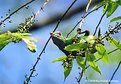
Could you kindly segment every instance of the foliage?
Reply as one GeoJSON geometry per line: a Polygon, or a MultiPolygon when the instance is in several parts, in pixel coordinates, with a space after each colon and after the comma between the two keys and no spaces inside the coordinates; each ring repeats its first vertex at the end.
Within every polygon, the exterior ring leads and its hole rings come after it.
{"type": "MultiPolygon", "coordinates": [[[[97,72],[101,74],[101,71],[97,63],[95,62],[99,59],[97,59],[96,60],[95,53],[99,53],[97,54],[101,57],[100,59],[102,59],[107,65],[108,61],[108,55],[107,51],[105,47],[104,40],[102,39],[106,38],[107,41],[113,45],[114,45],[118,48],[121,49],[121,45],[119,41],[116,40],[109,36],[111,34],[118,33],[118,29],[119,31],[121,28],[120,24],[116,24],[115,28],[109,27],[109,31],[106,31],[105,36],[101,35],[99,30],[98,35],[99,36],[91,35],[86,35],[86,32],[84,36],[79,35],[84,33],[79,29],[77,29],[77,34],[71,38],[59,39],[59,37],[54,37],[56,36],[51,35],[52,39],[54,38],[58,38],[58,42],[59,41],[64,44],[65,43],[63,50],[61,46],[58,46],[59,44],[58,45],[54,39],[53,41],[55,45],[56,43],[56,47],[57,45],[60,50],[66,54],[66,58],[65,56],[63,57],[58,58],[54,60],[55,62],[62,61],[65,67],[66,63],[68,65],[69,63],[72,68],[72,65],[71,65],[74,61],[75,60],[82,70],[85,71],[87,69],[87,65],[91,66],[93,70],[94,69],[97,72]],[[66,44],[66,39],[71,39],[70,42],[70,44],[66,44]],[[72,59],[70,61],[67,59],[72,59]],[[79,32],[78,30],[79,30],[81,31],[79,32]],[[70,57],[71,55],[71,58],[70,57]]],[[[121,1],[119,0],[104,0],[94,6],[91,11],[95,10],[96,9],[101,6],[103,6],[103,12],[106,14],[107,18],[111,16],[121,4],[120,3],[121,1]]],[[[65,80],[67,78],[71,71],[71,68],[68,68],[68,69],[64,67],[65,80]]],[[[109,21],[112,22],[113,22],[121,19],[120,16],[115,18],[114,18],[109,21]]],[[[87,11],[89,6],[91,2],[91,0],[89,0],[88,5],[87,3],[86,11],[87,11]]],[[[63,37],[62,34],[61,37],[63,37]]]]}
{"type": "MultiPolygon", "coordinates": [[[[104,60],[104,62],[108,63],[108,53],[107,55],[105,47],[102,45],[103,43],[102,41],[100,44],[99,39],[100,38],[96,38],[98,37],[91,35],[87,36],[83,35],[85,36],[80,36],[80,34],[78,34],[78,35],[70,39],[73,39],[69,41],[72,41],[73,43],[70,42],[71,44],[66,45],[64,49],[65,51],[69,53],[69,55],[60,57],[54,60],[53,62],[62,61],[64,65],[65,66],[69,66],[67,65],[71,63],[72,65],[73,60],[77,60],[76,61],[80,67],[81,68],[84,70],[85,70],[87,62],[95,71],[96,71],[100,73],[101,74],[100,68],[99,67],[95,61],[96,59],[94,55],[94,53],[98,52],[100,56],[101,55],[102,56],[102,60],[104,60]]],[[[71,70],[69,67],[69,69],[65,68],[64,67],[64,74],[66,74],[65,77],[66,78],[69,74],[71,70]],[[66,69],[66,72],[65,70],[66,69]]],[[[66,42],[65,40],[69,38],[66,38],[66,39],[62,41],[62,39],[60,37],[59,41],[60,39],[60,42],[64,42],[63,41],[66,42]]],[[[52,37],[52,38],[56,38],[54,34],[53,32],[52,37]]],[[[58,41],[52,40],[55,41],[54,43],[56,44],[55,42],[57,42],[58,41]]],[[[63,46],[59,46],[57,47],[62,47],[63,46]]],[[[59,36],[62,37],[64,36],[59,36]]],[[[62,48],[58,48],[60,49],[62,48]]]]}
{"type": "Polygon", "coordinates": [[[34,44],[34,40],[29,37],[32,36],[28,33],[22,33],[16,32],[18,33],[12,33],[8,31],[8,32],[5,33],[0,35],[0,51],[8,44],[11,42],[17,43],[23,40],[27,45],[28,49],[32,52],[35,52],[36,50],[36,45],[34,44]]]}
{"type": "Polygon", "coordinates": [[[121,20],[121,16],[117,16],[119,17],[116,17],[110,20],[110,23],[113,22],[120,20],[121,20]]]}
{"type": "MultiPolygon", "coordinates": [[[[69,38],[68,37],[64,37],[61,33],[56,31],[56,28],[57,30],[59,24],[66,14],[76,1],[76,0],[70,5],[70,6],[59,21],[56,26],[52,33],[50,33],[50,37],[42,50],[31,70],[31,72],[29,76],[26,76],[26,81],[25,79],[24,83],[27,84],[31,81],[30,78],[33,77],[33,73],[37,70],[35,70],[38,63],[43,52],[44,52],[47,45],[51,38],[53,42],[65,55],[55,59],[55,60],[52,61],[53,63],[58,62],[62,62],[62,64],[64,71],[64,81],[69,75],[74,65],[75,60],[80,69],[81,71],[82,69],[82,75],[81,73],[82,77],[86,70],[87,70],[89,66],[95,71],[101,74],[101,70],[99,66],[98,65],[97,61],[102,60],[103,60],[107,65],[109,60],[108,57],[109,53],[107,53],[105,41],[107,41],[112,45],[121,50],[121,45],[120,41],[117,40],[112,37],[111,35],[118,33],[121,28],[121,23],[116,23],[116,25],[115,27],[109,26],[108,32],[107,30],[104,35],[102,34],[100,28],[98,28],[101,23],[102,19],[106,14],[107,18],[111,16],[116,11],[119,6],[121,6],[121,0],[103,0],[99,2],[101,3],[96,4],[89,12],[89,7],[91,6],[92,0],[88,0],[88,2],[85,11],[86,9],[86,12],[82,18],[80,23],[80,21],[79,20],[80,26],[77,30],[77,33],[73,36],[69,38]],[[104,13],[101,18],[99,22],[99,23],[95,29],[94,34],[90,34],[90,30],[86,30],[82,31],[80,27],[81,27],[84,22],[84,20],[86,17],[88,15],[92,12],[96,10],[101,7],[103,7],[103,11],[102,12],[104,13]],[[96,55],[98,55],[102,58],[97,59],[96,55]],[[95,35],[96,32],[97,34],[97,29],[99,29],[98,34],[99,35],[95,35]]],[[[14,43],[18,43],[21,41],[25,42],[27,44],[27,48],[32,52],[35,53],[37,49],[36,48],[35,42],[36,42],[35,38],[31,37],[31,34],[29,33],[29,29],[33,24],[35,22],[35,18],[44,7],[47,3],[50,0],[46,0],[42,6],[37,13],[33,14],[33,16],[25,18],[25,22],[19,24],[18,29],[14,32],[6,31],[8,32],[2,32],[2,30],[0,30],[0,51],[4,49],[8,44],[12,42],[14,43]]],[[[35,0],[31,0],[31,1],[27,3],[12,13],[7,17],[0,22],[0,26],[8,19],[14,14],[24,7],[30,3],[34,1],[35,0]]],[[[120,20],[121,20],[121,16],[116,17],[111,19],[109,23],[114,22],[120,20]]],[[[81,76],[80,75],[79,81],[76,82],[80,82],[81,78],[81,76]]],[[[11,19],[8,23],[12,23],[11,19]]]]}
{"type": "MultiPolygon", "coordinates": [[[[106,16],[109,17],[112,15],[121,4],[121,0],[102,0],[101,2],[95,5],[92,9],[93,10],[99,7],[100,6],[104,5],[103,13],[104,12],[106,12],[106,16]]],[[[117,16],[118,19],[116,20],[115,18],[115,21],[119,20],[119,16],[118,18],[117,16]]],[[[112,22],[112,21],[111,20],[111,22],[112,22]]]]}
{"type": "Polygon", "coordinates": [[[9,31],[2,34],[0,34],[0,51],[8,44],[11,42],[17,43],[23,40],[27,45],[27,47],[30,51],[34,53],[35,51],[36,53],[36,45],[35,44],[36,40],[30,36],[32,35],[28,33],[30,31],[28,31],[30,27],[31,27],[33,22],[32,23],[30,16],[29,18],[25,18],[25,23],[23,23],[19,24],[17,31],[18,32],[13,33],[9,31]]]}

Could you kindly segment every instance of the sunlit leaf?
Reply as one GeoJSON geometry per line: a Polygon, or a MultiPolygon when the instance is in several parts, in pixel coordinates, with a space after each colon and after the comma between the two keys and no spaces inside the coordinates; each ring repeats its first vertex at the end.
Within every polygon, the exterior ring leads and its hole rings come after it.
{"type": "Polygon", "coordinates": [[[102,1],[98,3],[91,9],[91,11],[96,9],[99,8],[99,7],[104,5],[105,3],[105,1],[102,1]]]}
{"type": "Polygon", "coordinates": [[[96,59],[94,55],[92,54],[87,53],[86,56],[88,64],[96,71],[101,74],[100,68],[99,68],[97,64],[94,60],[96,59]]]}
{"type": "Polygon", "coordinates": [[[62,56],[58,58],[56,58],[56,59],[51,62],[54,63],[56,62],[65,60],[67,57],[68,56],[62,56]]]}
{"type": "Polygon", "coordinates": [[[112,2],[116,2],[117,4],[121,5],[121,0],[111,0],[112,2]]]}
{"type": "Polygon", "coordinates": [[[120,41],[117,41],[116,39],[109,37],[108,39],[108,43],[109,41],[112,45],[117,46],[119,45],[120,41]]]}
{"type": "Polygon", "coordinates": [[[88,64],[96,71],[101,74],[101,73],[100,69],[96,63],[97,62],[94,62],[88,61],[88,64]]]}
{"type": "Polygon", "coordinates": [[[0,52],[9,42],[10,41],[5,41],[5,42],[0,43],[0,52]]]}
{"type": "Polygon", "coordinates": [[[18,37],[16,33],[6,32],[8,33],[1,34],[0,37],[0,52],[8,43],[12,42],[16,42],[15,43],[20,41],[21,39],[22,38],[18,37]]]}
{"type": "Polygon", "coordinates": [[[66,46],[65,49],[67,51],[78,51],[79,53],[80,49],[86,48],[88,45],[85,43],[76,43],[78,44],[74,44],[66,46]]]}
{"type": "Polygon", "coordinates": [[[118,7],[119,5],[115,2],[109,1],[111,2],[107,3],[103,11],[106,12],[106,16],[108,17],[112,15],[118,7]]]}
{"type": "Polygon", "coordinates": [[[15,32],[17,33],[12,33],[8,31],[8,32],[5,33],[0,35],[0,51],[8,44],[11,42],[17,43],[23,40],[23,38],[26,43],[27,43],[28,47],[28,48],[31,52],[35,52],[36,50],[36,45],[34,44],[34,40],[30,38],[30,35],[32,34],[27,33],[23,33],[15,32]],[[25,41],[25,40],[26,40],[27,41],[25,41]]]}
{"type": "Polygon", "coordinates": [[[104,55],[106,52],[106,51],[105,47],[101,44],[97,44],[95,47],[97,51],[100,55],[104,55]]]}
{"type": "Polygon", "coordinates": [[[80,67],[84,70],[85,70],[85,62],[83,58],[84,57],[78,56],[76,56],[76,61],[80,67]]]}
{"type": "Polygon", "coordinates": [[[34,40],[29,37],[27,38],[22,38],[22,40],[26,43],[29,50],[34,53],[35,51],[36,53],[36,46],[34,42],[36,40],[34,40]]]}
{"type": "Polygon", "coordinates": [[[64,67],[64,80],[67,78],[70,73],[71,72],[73,63],[72,63],[68,66],[70,67],[64,67]]]}
{"type": "Polygon", "coordinates": [[[97,44],[95,47],[98,53],[98,54],[102,56],[102,60],[106,63],[108,63],[108,55],[105,48],[102,44],[97,44]]]}
{"type": "Polygon", "coordinates": [[[112,2],[116,2],[120,0],[111,0],[112,2]]]}
{"type": "Polygon", "coordinates": [[[121,16],[117,16],[119,17],[116,17],[110,20],[110,23],[113,22],[120,20],[121,20],[121,16]]]}
{"type": "Polygon", "coordinates": [[[120,49],[121,49],[121,46],[120,41],[117,40],[113,38],[109,37],[107,37],[109,43],[113,45],[114,46],[115,46],[120,49]]]}
{"type": "Polygon", "coordinates": [[[108,64],[108,55],[109,54],[105,53],[102,58],[103,61],[107,64],[108,64]]]}

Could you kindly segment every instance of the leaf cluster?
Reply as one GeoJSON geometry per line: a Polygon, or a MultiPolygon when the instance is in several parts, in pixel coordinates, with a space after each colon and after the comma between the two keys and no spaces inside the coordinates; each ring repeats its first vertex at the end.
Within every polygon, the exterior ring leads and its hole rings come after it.
{"type": "MultiPolygon", "coordinates": [[[[99,3],[94,6],[96,7],[93,7],[92,11],[93,10],[99,7],[100,6],[104,5],[103,12],[106,13],[107,18],[111,16],[117,9],[120,5],[121,7],[121,0],[104,0],[99,3]]],[[[110,23],[113,22],[120,20],[121,20],[121,16],[119,16],[112,18],[110,21],[110,23]]]]}
{"type": "MultiPolygon", "coordinates": [[[[73,64],[74,60],[75,60],[82,70],[84,71],[88,68],[85,66],[90,66],[96,71],[101,74],[101,71],[97,63],[95,62],[98,60],[96,56],[97,55],[101,57],[102,61],[104,61],[107,65],[108,61],[108,55],[107,51],[105,47],[104,40],[102,39],[106,38],[107,41],[112,45],[116,46],[116,48],[121,49],[121,43],[115,39],[110,36],[110,34],[113,34],[118,33],[118,32],[121,28],[120,23],[117,23],[115,27],[110,26],[108,32],[107,30],[104,36],[100,34],[100,30],[98,33],[98,36],[97,37],[93,35],[89,35],[80,37],[80,35],[78,38],[78,35],[74,38],[78,40],[77,42],[73,42],[73,43],[66,46],[65,46],[64,50],[70,53],[68,56],[63,56],[58,58],[52,61],[55,62],[62,61],[64,66],[64,71],[65,79],[67,78],[70,73],[74,63],[73,64]],[[70,66],[68,67],[66,67],[66,64],[70,66]],[[95,54],[96,53],[98,54],[95,54]]],[[[97,5],[93,7],[91,11],[96,9],[101,6],[103,6],[103,12],[106,14],[107,18],[111,16],[116,10],[120,5],[121,7],[121,0],[105,0],[101,1],[99,4],[95,4],[97,5]]],[[[117,16],[119,17],[116,17],[110,20],[110,23],[116,21],[121,20],[121,16],[117,16]]],[[[89,1],[88,5],[90,5],[90,0],[89,1]]],[[[89,6],[85,9],[87,10],[89,6]]],[[[81,34],[80,32],[79,34],[81,34]]]]}
{"type": "Polygon", "coordinates": [[[82,70],[86,70],[86,66],[87,64],[91,66],[93,69],[101,74],[100,68],[99,67],[95,61],[96,59],[95,54],[96,52],[101,56],[103,61],[107,63],[108,63],[108,55],[104,46],[102,42],[99,42],[99,39],[95,36],[91,35],[87,36],[80,36],[76,35],[78,36],[74,38],[78,39],[75,41],[77,42],[74,42],[71,44],[68,45],[63,49],[69,52],[70,54],[67,56],[63,56],[58,58],[52,61],[55,62],[61,61],[63,62],[64,70],[65,80],[66,78],[69,74],[70,74],[74,60],[75,60],[82,70]],[[72,54],[75,53],[75,55],[72,54]]]}
{"type": "Polygon", "coordinates": [[[31,34],[27,33],[23,33],[15,32],[17,33],[12,33],[9,31],[5,33],[0,35],[0,51],[7,45],[11,42],[17,43],[23,40],[27,45],[28,49],[32,52],[35,52],[36,50],[36,45],[34,44],[35,40],[32,38],[30,38],[31,34]]]}

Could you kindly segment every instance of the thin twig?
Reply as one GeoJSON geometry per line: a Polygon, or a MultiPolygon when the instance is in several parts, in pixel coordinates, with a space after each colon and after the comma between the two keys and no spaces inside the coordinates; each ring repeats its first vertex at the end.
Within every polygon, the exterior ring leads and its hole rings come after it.
{"type": "MultiPolygon", "coordinates": [[[[78,80],[81,80],[83,76],[84,71],[82,69],[81,75],[80,73],[80,77],[79,77],[77,82],[79,83],[77,84],[80,84],[80,81],[78,80]]],[[[109,52],[107,53],[110,54],[120,49],[117,48],[109,52]]],[[[103,58],[101,57],[96,60],[94,61],[97,62],[103,58]]],[[[89,64],[85,69],[85,70],[91,66],[89,64]]]]}
{"type": "Polygon", "coordinates": [[[74,1],[66,11],[63,15],[62,17],[58,22],[54,30],[53,31],[53,32],[56,31],[56,30],[58,27],[60,23],[67,13],[71,8],[77,0],[74,0],[74,1]]]}
{"type": "Polygon", "coordinates": [[[110,54],[120,49],[118,48],[117,48],[109,52],[107,53],[110,54]]]}
{"type": "Polygon", "coordinates": [[[82,70],[80,74],[79,72],[80,77],[78,78],[77,79],[77,83],[80,84],[80,82],[83,76],[84,72],[84,70],[82,70]]]}
{"type": "MultiPolygon", "coordinates": [[[[94,11],[99,9],[101,7],[103,6],[101,6],[96,9],[91,11],[85,15],[85,13],[82,18],[76,25],[67,35],[67,38],[71,32],[75,29],[77,25],[81,23],[81,27],[82,26],[82,22],[83,23],[86,16],[87,16],[94,11]]],[[[78,79],[77,77],[77,83],[80,84],[80,82],[83,76],[84,70],[82,70],[80,74],[78,75],[80,75],[78,79]]],[[[86,64],[86,61],[85,62],[86,64]]],[[[86,68],[87,70],[87,67],[86,68]]]]}
{"type": "Polygon", "coordinates": [[[28,2],[23,5],[14,11],[10,14],[4,19],[0,22],[0,26],[8,19],[13,15],[23,8],[26,7],[26,6],[36,0],[32,0],[28,2]]]}
{"type": "MultiPolygon", "coordinates": [[[[67,37],[74,31],[77,26],[81,23],[82,19],[77,22],[77,23],[70,31],[67,35],[66,37],[67,37]]],[[[102,7],[104,5],[100,6],[97,8],[87,13],[83,18],[85,18],[90,14],[95,11],[102,7]]]]}
{"type": "MultiPolygon", "coordinates": [[[[62,13],[58,14],[55,13],[55,14],[50,17],[45,21],[43,23],[43,19],[42,21],[41,19],[42,23],[40,22],[33,24],[29,29],[29,31],[34,31],[38,29],[43,29],[45,25],[46,26],[50,24],[56,23],[61,17],[63,14],[62,13]],[[57,17],[58,17],[58,18],[57,19],[57,17]]],[[[63,20],[66,20],[75,15],[78,13],[80,13],[84,11],[86,6],[87,5],[79,5],[78,7],[71,9],[67,15],[65,16],[63,20]]],[[[91,6],[93,6],[101,1],[97,0],[94,0],[91,4],[91,6]]],[[[16,31],[15,27],[14,29],[9,30],[12,32],[16,32],[16,31]]],[[[75,25],[74,24],[74,26],[75,26],[75,25]]],[[[3,32],[4,34],[4,31],[3,32]]]]}
{"type": "Polygon", "coordinates": [[[111,33],[116,31],[120,29],[119,28],[121,25],[121,24],[119,24],[109,32],[105,34],[102,38],[102,41],[104,39],[111,34],[111,33]]]}
{"type": "MultiPolygon", "coordinates": [[[[114,32],[118,30],[119,28],[120,30],[119,26],[120,28],[121,24],[117,24],[117,26],[109,32],[104,35],[105,36],[101,38],[103,39],[100,40],[102,40],[111,34],[111,32],[114,32]]],[[[117,48],[109,52],[107,53],[110,54],[120,49],[118,48],[117,48]]],[[[96,60],[94,61],[97,62],[103,58],[101,57],[96,60]]],[[[85,69],[85,70],[91,66],[89,64],[85,69]]],[[[77,80],[81,80],[82,77],[79,77],[81,78],[77,80]]]]}
{"type": "MultiPolygon", "coordinates": [[[[26,84],[28,84],[33,76],[34,72],[39,61],[41,56],[45,50],[45,49],[47,46],[51,38],[50,36],[46,43],[44,47],[37,58],[37,59],[31,70],[31,72],[29,76],[27,77],[29,78],[25,78],[27,79],[23,82],[26,84]]],[[[53,31],[53,32],[56,31],[60,23],[64,17],[71,8],[75,3],[77,0],[74,0],[74,1],[69,7],[66,11],[58,22],[56,26],[53,31]]]]}
{"type": "MultiPolygon", "coordinates": [[[[31,78],[32,76],[33,78],[33,74],[35,70],[35,68],[40,58],[39,56],[37,59],[37,60],[34,65],[32,69],[31,68],[31,73],[28,78],[27,76],[26,79],[24,82],[24,84],[28,84],[31,78]]],[[[42,11],[45,6],[49,1],[50,0],[46,0],[42,6],[40,8],[31,18],[31,20],[26,24],[28,24],[37,16],[38,16],[41,11],[41,9],[42,11]]],[[[47,46],[48,41],[46,44],[47,46]]],[[[24,27],[26,27],[25,25],[24,27]]],[[[50,39],[50,38],[49,37],[49,39],[50,39]]]]}
{"type": "MultiPolygon", "coordinates": [[[[120,49],[118,48],[117,48],[109,52],[107,53],[110,54],[120,49]]],[[[94,61],[97,62],[103,58],[101,57],[96,60],[94,61]]],[[[89,65],[85,68],[87,69],[89,66],[89,65]]]]}
{"type": "MultiPolygon", "coordinates": [[[[77,79],[77,83],[80,84],[82,78],[85,70],[82,69],[81,73],[78,74],[80,75],[77,79]]],[[[85,62],[84,63],[86,67],[87,62],[87,58],[85,58],[85,62]]]]}
{"type": "Polygon", "coordinates": [[[112,80],[114,77],[114,76],[118,70],[121,64],[121,61],[120,61],[117,67],[113,73],[113,75],[111,77],[110,81],[107,83],[110,84],[112,80]]]}
{"type": "Polygon", "coordinates": [[[50,0],[46,0],[42,6],[40,8],[35,14],[33,12],[33,15],[30,20],[31,21],[28,21],[24,27],[23,28],[23,29],[26,28],[26,25],[29,25],[40,13],[49,1],[50,0]]]}
{"type": "Polygon", "coordinates": [[[97,28],[98,30],[100,23],[101,25],[102,20],[105,15],[107,11],[104,13],[103,14],[100,19],[99,22],[96,27],[93,35],[95,35],[97,31],[97,28]]]}

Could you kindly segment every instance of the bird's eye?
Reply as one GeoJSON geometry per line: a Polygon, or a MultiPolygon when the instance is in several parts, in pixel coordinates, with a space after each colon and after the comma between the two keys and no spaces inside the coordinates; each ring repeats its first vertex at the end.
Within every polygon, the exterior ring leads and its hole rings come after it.
{"type": "Polygon", "coordinates": [[[61,35],[57,35],[55,36],[59,38],[60,36],[61,35]]]}
{"type": "Polygon", "coordinates": [[[59,33],[58,33],[60,37],[61,35],[60,31],[59,33]]]}

